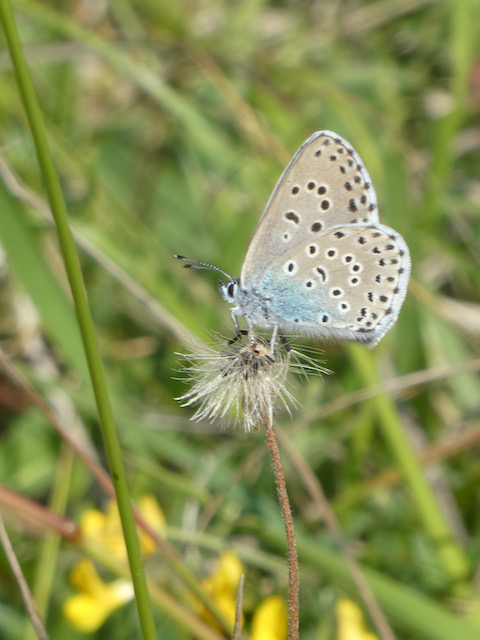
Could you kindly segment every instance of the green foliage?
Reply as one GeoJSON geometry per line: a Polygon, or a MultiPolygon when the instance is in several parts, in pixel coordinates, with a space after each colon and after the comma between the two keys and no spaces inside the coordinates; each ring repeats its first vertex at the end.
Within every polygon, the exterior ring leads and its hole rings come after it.
{"type": "MultiPolygon", "coordinates": [[[[260,599],[271,592],[286,593],[283,532],[262,434],[221,431],[221,425],[194,424],[174,399],[185,392],[177,352],[186,350],[181,334],[210,342],[212,333],[232,334],[228,308],[216,293],[217,274],[183,270],[173,253],[208,261],[238,276],[246,247],[268,197],[290,155],[316,129],[332,129],[351,142],[362,156],[378,191],[381,221],[399,230],[411,249],[413,267],[411,288],[397,324],[373,354],[328,343],[320,357],[335,375],[293,380],[291,390],[301,405],[292,416],[277,419],[322,485],[391,625],[404,640],[478,637],[480,631],[477,610],[473,582],[479,554],[477,441],[480,388],[476,366],[457,368],[478,355],[480,318],[480,185],[478,176],[480,11],[474,0],[451,2],[263,2],[123,0],[109,3],[17,0],[13,5],[23,45],[45,119],[47,136],[59,174],[77,244],[133,496],[154,492],[165,514],[170,538],[188,569],[200,579],[211,573],[209,561],[225,548],[234,548],[246,565],[246,621],[260,599]],[[426,374],[384,398],[355,400],[355,391],[396,380],[421,369],[426,374]],[[418,451],[441,443],[435,465],[421,468],[416,459],[418,451]],[[402,474],[392,481],[383,473],[395,468],[402,474]]],[[[5,253],[1,269],[0,312],[2,348],[49,403],[61,391],[79,412],[82,436],[106,465],[94,401],[53,225],[44,214],[46,194],[4,39],[0,31],[0,172],[0,241],[5,253]],[[6,171],[13,171],[20,188],[14,189],[6,171]]],[[[284,462],[298,534],[301,568],[301,639],[331,637],[333,602],[346,594],[361,602],[323,520],[288,457],[284,462]]],[[[5,376],[0,437],[0,483],[42,504],[50,504],[60,464],[60,439],[46,418],[23,401],[13,404],[14,390],[5,376]]],[[[53,585],[43,594],[39,563],[43,539],[6,520],[27,579],[49,604],[46,620],[52,639],[75,636],[60,610],[69,594],[68,571],[81,552],[64,542],[55,554],[53,585]]],[[[0,560],[0,638],[17,639],[29,622],[3,555],[0,560]]],[[[103,508],[106,496],[79,461],[68,478],[66,513],[77,520],[87,508],[103,508]]],[[[134,606],[128,604],[91,637],[131,638],[139,633],[134,606]]],[[[192,605],[173,569],[159,556],[147,566],[148,575],[187,607],[192,605]]],[[[174,619],[155,609],[158,637],[179,638],[201,637],[174,619]]]]}

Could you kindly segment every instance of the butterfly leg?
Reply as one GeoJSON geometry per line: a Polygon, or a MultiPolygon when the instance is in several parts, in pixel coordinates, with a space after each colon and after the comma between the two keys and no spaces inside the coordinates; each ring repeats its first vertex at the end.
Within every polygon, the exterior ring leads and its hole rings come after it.
{"type": "Polygon", "coordinates": [[[279,334],[279,338],[281,342],[287,353],[289,353],[292,349],[292,347],[288,341],[283,334],[279,334]]]}
{"type": "Polygon", "coordinates": [[[237,330],[234,337],[228,341],[229,346],[230,345],[234,344],[237,340],[239,340],[241,336],[249,335],[249,331],[241,329],[237,329],[237,330]]]}
{"type": "Polygon", "coordinates": [[[232,344],[239,340],[241,336],[245,335],[249,335],[250,331],[240,329],[239,322],[238,324],[237,314],[239,310],[237,307],[233,307],[230,312],[232,320],[235,330],[235,335],[233,339],[229,340],[228,344],[232,344]]]}
{"type": "Polygon", "coordinates": [[[278,325],[274,325],[273,331],[270,340],[270,356],[274,358],[274,352],[275,346],[278,336],[278,325]]]}

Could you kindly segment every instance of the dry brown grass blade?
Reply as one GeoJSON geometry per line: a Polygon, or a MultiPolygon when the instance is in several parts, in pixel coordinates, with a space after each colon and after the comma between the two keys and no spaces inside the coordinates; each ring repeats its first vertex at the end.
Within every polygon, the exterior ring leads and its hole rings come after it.
{"type": "Polygon", "coordinates": [[[38,610],[27,582],[23,574],[21,567],[9,538],[1,513],[0,514],[0,539],[10,566],[20,589],[25,606],[36,634],[39,640],[49,640],[49,636],[47,630],[38,610]]]}

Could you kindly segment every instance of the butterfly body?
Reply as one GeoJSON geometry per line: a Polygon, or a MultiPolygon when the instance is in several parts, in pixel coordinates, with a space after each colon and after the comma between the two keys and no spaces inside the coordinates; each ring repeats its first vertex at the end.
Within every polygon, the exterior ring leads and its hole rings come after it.
{"type": "Polygon", "coordinates": [[[231,317],[244,316],[250,330],[255,326],[284,331],[297,331],[325,338],[345,339],[375,345],[395,323],[406,293],[410,271],[409,249],[400,234],[379,222],[376,195],[369,176],[359,156],[344,139],[329,131],[321,131],[314,134],[303,144],[285,170],[275,188],[248,247],[240,278],[219,286],[224,298],[234,305],[231,317]]]}

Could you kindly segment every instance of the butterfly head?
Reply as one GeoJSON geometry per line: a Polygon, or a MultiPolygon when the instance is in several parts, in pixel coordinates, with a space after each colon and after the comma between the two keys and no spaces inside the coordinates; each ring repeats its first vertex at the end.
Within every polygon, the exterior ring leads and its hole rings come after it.
{"type": "Polygon", "coordinates": [[[218,289],[223,299],[232,304],[236,304],[237,300],[238,293],[240,285],[240,278],[232,278],[225,283],[220,280],[219,282],[218,289]]]}

